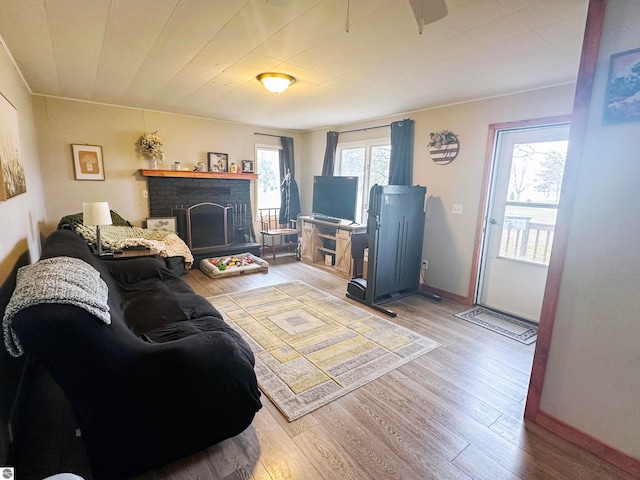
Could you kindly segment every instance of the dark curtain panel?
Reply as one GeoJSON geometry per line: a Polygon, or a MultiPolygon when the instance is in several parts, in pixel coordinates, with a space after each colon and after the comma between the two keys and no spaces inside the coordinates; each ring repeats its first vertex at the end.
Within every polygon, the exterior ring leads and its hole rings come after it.
{"type": "Polygon", "coordinates": [[[415,121],[410,119],[405,119],[401,121],[391,123],[391,147],[389,173],[389,185],[412,185],[413,160],[414,144],[414,125],[415,121]]]}
{"type": "Polygon", "coordinates": [[[294,150],[293,139],[289,137],[281,137],[282,148],[280,152],[280,176],[281,184],[280,188],[281,196],[281,204],[279,214],[279,223],[282,225],[288,224],[290,220],[296,220],[300,212],[300,204],[298,188],[294,176],[294,150]]]}
{"type": "Polygon", "coordinates": [[[294,152],[293,137],[280,137],[281,141],[282,148],[279,155],[280,177],[280,182],[282,182],[287,174],[287,173],[291,173],[292,176],[295,177],[294,152]]]}
{"type": "Polygon", "coordinates": [[[339,133],[334,131],[328,131],[327,134],[327,141],[323,165],[322,172],[322,176],[334,176],[334,169],[337,146],[339,135],[339,133]]]}

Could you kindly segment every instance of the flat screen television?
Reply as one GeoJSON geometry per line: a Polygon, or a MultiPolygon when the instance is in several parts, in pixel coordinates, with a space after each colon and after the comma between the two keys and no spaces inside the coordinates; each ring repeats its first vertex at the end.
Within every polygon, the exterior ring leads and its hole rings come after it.
{"type": "Polygon", "coordinates": [[[356,217],[356,211],[358,192],[358,177],[336,176],[315,176],[314,179],[312,213],[316,217],[320,217],[325,216],[330,218],[346,220],[354,222],[356,217]]]}

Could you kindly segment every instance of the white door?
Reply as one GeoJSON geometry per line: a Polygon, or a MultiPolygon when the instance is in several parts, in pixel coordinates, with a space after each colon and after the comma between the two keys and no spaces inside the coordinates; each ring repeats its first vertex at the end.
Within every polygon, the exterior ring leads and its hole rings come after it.
{"type": "Polygon", "coordinates": [[[486,219],[476,303],[487,307],[533,321],[539,321],[554,231],[569,134],[569,124],[498,131],[492,171],[492,178],[486,219]]]}

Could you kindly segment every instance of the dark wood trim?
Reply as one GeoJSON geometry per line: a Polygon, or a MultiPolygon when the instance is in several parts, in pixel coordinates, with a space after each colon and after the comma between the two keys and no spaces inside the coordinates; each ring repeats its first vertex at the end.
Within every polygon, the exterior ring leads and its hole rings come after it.
{"type": "Polygon", "coordinates": [[[606,7],[606,0],[590,0],[587,17],[581,59],[576,88],[568,148],[562,187],[562,197],[560,201],[554,237],[554,241],[547,278],[538,334],[525,410],[525,418],[535,422],[540,412],[540,402],[558,301],[573,207],[581,161],[597,59],[606,7]]]}
{"type": "Polygon", "coordinates": [[[599,458],[612,464],[636,477],[640,477],[640,460],[632,457],[596,438],[540,410],[540,404],[558,301],[560,288],[570,229],[571,219],[583,152],[601,36],[606,12],[607,0],[590,0],[575,95],[570,136],[562,188],[562,197],[559,207],[553,246],[545,292],[525,411],[525,419],[533,422],[590,452],[599,458]]]}
{"type": "Polygon", "coordinates": [[[142,176],[148,177],[152,176],[157,177],[188,178],[208,178],[223,179],[246,180],[253,180],[258,178],[258,175],[254,173],[240,173],[218,172],[200,172],[181,170],[170,170],[148,169],[140,169],[139,171],[142,176]]]}
{"type": "Polygon", "coordinates": [[[539,411],[535,423],[602,459],[614,465],[637,478],[640,478],[640,460],[636,459],[590,435],[587,434],[564,422],[550,415],[539,411]]]}
{"type": "Polygon", "coordinates": [[[467,297],[466,301],[457,300],[470,305],[474,303],[476,295],[480,260],[482,252],[482,241],[488,204],[488,194],[490,186],[490,177],[495,147],[496,133],[501,130],[517,129],[558,124],[566,124],[571,122],[571,115],[563,115],[559,116],[555,116],[524,120],[490,124],[488,128],[487,143],[482,178],[480,204],[476,224],[476,230],[474,244],[474,249],[472,259],[472,266],[467,297]]]}

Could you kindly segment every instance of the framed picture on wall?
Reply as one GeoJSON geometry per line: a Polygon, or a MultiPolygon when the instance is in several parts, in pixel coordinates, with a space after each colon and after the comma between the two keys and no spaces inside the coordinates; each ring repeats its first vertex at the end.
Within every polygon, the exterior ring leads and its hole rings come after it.
{"type": "Polygon", "coordinates": [[[604,123],[616,123],[640,120],[640,49],[635,49],[618,53],[611,56],[610,61],[605,104],[603,119],[604,123]]]}
{"type": "Polygon", "coordinates": [[[104,181],[105,177],[102,152],[101,146],[72,144],[72,151],[75,175],[75,180],[93,180],[104,181]]]}
{"type": "Polygon", "coordinates": [[[213,172],[228,172],[228,154],[226,153],[208,152],[208,171],[213,172]]]}
{"type": "Polygon", "coordinates": [[[21,153],[18,125],[18,118],[17,109],[0,93],[0,201],[6,200],[26,192],[26,181],[24,168],[21,153]]]}

